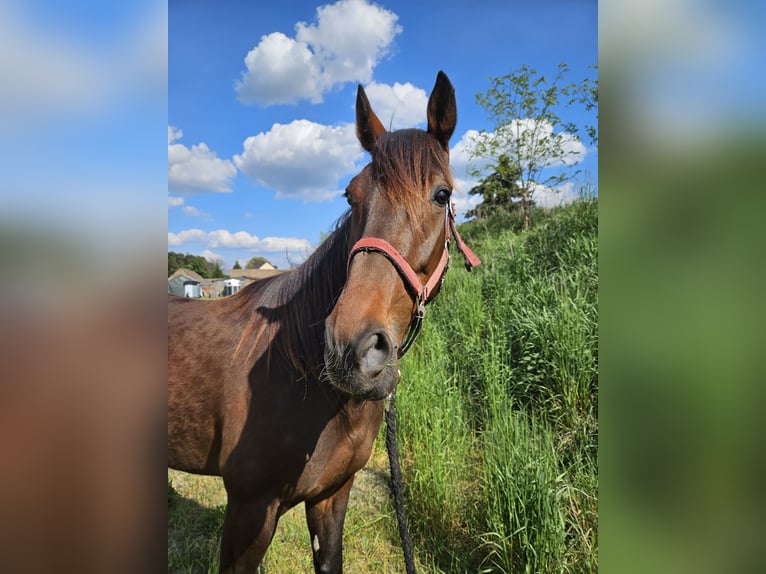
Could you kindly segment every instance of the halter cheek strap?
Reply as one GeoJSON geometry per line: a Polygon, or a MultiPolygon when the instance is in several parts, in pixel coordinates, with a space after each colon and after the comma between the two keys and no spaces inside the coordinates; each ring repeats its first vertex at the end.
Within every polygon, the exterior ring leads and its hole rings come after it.
{"type": "Polygon", "coordinates": [[[481,264],[481,260],[476,255],[464,242],[457,230],[454,217],[454,202],[448,218],[450,228],[453,235],[459,251],[464,255],[466,270],[470,271],[481,264]]]}
{"type": "Polygon", "coordinates": [[[405,286],[415,299],[416,307],[407,333],[398,353],[400,358],[408,350],[422,327],[422,321],[425,315],[425,304],[429,302],[436,287],[441,284],[449,267],[450,256],[449,249],[452,235],[458,248],[465,258],[465,264],[468,271],[482,263],[475,254],[464,242],[456,229],[454,207],[454,202],[451,207],[446,207],[445,221],[444,248],[440,259],[434,271],[424,285],[415,271],[397,249],[384,239],[372,237],[365,237],[356,242],[350,251],[347,263],[347,275],[354,256],[360,252],[376,252],[385,256],[392,264],[402,278],[405,286]]]}

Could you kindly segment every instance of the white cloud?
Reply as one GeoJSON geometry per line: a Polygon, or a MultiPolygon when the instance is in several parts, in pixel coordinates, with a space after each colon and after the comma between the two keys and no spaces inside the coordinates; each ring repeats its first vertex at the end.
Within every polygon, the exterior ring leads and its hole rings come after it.
{"type": "Polygon", "coordinates": [[[184,215],[191,217],[199,217],[205,215],[207,215],[196,207],[189,205],[185,203],[185,198],[178,196],[168,196],[168,208],[170,209],[180,207],[184,215]]]}
{"type": "Polygon", "coordinates": [[[338,126],[328,126],[304,120],[296,120],[288,124],[274,124],[269,132],[248,137],[243,144],[243,153],[233,157],[234,161],[239,169],[259,184],[276,191],[278,197],[300,198],[306,201],[320,201],[333,198],[340,193],[337,186],[338,180],[356,170],[356,161],[364,155],[355,134],[354,124],[345,124],[338,126]]]}
{"type": "MultiPolygon", "coordinates": [[[[504,128],[496,132],[487,133],[484,137],[490,140],[497,140],[501,149],[518,149],[522,167],[526,168],[531,163],[524,164],[524,158],[533,158],[536,165],[545,168],[552,168],[564,165],[571,166],[583,161],[588,151],[585,145],[574,135],[564,132],[554,133],[553,125],[546,121],[539,121],[528,119],[514,119],[504,128]]],[[[473,137],[483,137],[476,132],[473,137]]]]}
{"type": "Polygon", "coordinates": [[[181,231],[177,233],[168,232],[168,246],[179,246],[189,243],[200,243],[209,248],[236,248],[267,252],[302,251],[307,251],[311,249],[311,245],[308,240],[296,238],[282,237],[268,237],[260,238],[245,231],[232,232],[221,229],[208,232],[196,228],[181,231]]]}
{"type": "Polygon", "coordinates": [[[177,234],[176,233],[168,232],[168,246],[180,246],[186,243],[199,242],[205,242],[207,238],[207,233],[200,229],[191,229],[182,231],[177,234]]]}
{"type": "Polygon", "coordinates": [[[183,131],[173,126],[168,125],[168,145],[179,139],[183,136],[183,131]]]}
{"type": "Polygon", "coordinates": [[[467,130],[458,142],[454,144],[450,150],[450,164],[454,176],[458,178],[466,178],[471,179],[468,175],[468,168],[480,167],[486,165],[487,160],[481,158],[471,159],[470,150],[473,144],[474,140],[480,133],[476,130],[467,130]]]}
{"type": "Polygon", "coordinates": [[[169,190],[176,193],[213,192],[231,192],[231,182],[236,175],[236,169],[231,160],[218,158],[215,152],[211,151],[205,143],[199,143],[189,148],[182,144],[174,142],[183,136],[183,131],[172,126],[168,126],[168,184],[169,190]]]}
{"type": "Polygon", "coordinates": [[[376,114],[387,129],[398,129],[412,127],[425,123],[428,98],[424,90],[416,87],[410,83],[402,84],[395,82],[393,86],[374,82],[365,87],[365,91],[376,114]]]}
{"type": "Polygon", "coordinates": [[[394,39],[402,30],[396,14],[365,0],[341,0],[334,4],[317,7],[315,23],[297,22],[295,39],[277,31],[264,36],[245,58],[246,69],[235,83],[238,98],[242,103],[266,105],[292,103],[305,99],[315,103],[322,102],[322,95],[337,85],[352,81],[367,83],[371,80],[374,67],[388,54],[394,39]]]}
{"type": "Polygon", "coordinates": [[[317,7],[317,24],[307,25],[303,22],[296,24],[296,40],[312,45],[327,74],[335,82],[358,80],[368,82],[372,76],[372,69],[387,52],[395,37],[403,29],[397,24],[398,16],[392,12],[365,0],[342,0],[334,4],[317,7]]]}
{"type": "Polygon", "coordinates": [[[262,37],[260,43],[248,53],[245,59],[247,70],[235,84],[238,100],[248,104],[257,103],[266,105],[295,103],[301,99],[307,99],[317,104],[322,101],[321,71],[314,55],[306,44],[290,39],[279,31],[262,37]]]}
{"type": "Polygon", "coordinates": [[[483,198],[479,195],[469,196],[468,191],[478,183],[473,180],[465,180],[455,177],[455,189],[452,196],[455,206],[458,219],[464,217],[467,212],[472,209],[481,202],[483,198]]]}
{"type": "Polygon", "coordinates": [[[549,208],[570,204],[578,198],[578,192],[573,182],[567,182],[556,188],[552,188],[542,185],[536,184],[532,192],[532,197],[538,206],[549,208]]]}
{"type": "Polygon", "coordinates": [[[455,185],[453,196],[457,213],[459,218],[481,202],[481,196],[469,196],[468,191],[478,184],[478,180],[468,174],[469,163],[473,168],[477,165],[486,163],[486,160],[471,160],[469,149],[474,137],[479,133],[475,130],[467,130],[450,151],[450,165],[455,185]]]}
{"type": "Polygon", "coordinates": [[[212,263],[220,263],[224,261],[222,256],[208,249],[206,249],[198,254],[203,257],[208,261],[212,263]]]}

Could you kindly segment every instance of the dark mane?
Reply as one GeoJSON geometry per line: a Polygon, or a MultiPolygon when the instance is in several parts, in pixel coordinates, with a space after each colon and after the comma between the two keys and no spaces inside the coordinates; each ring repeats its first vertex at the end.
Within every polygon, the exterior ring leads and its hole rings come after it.
{"type": "Polygon", "coordinates": [[[264,336],[268,342],[270,353],[277,352],[290,364],[299,378],[320,376],[323,365],[324,341],[324,321],[331,311],[346,281],[346,267],[349,245],[350,211],[346,211],[337,222],[334,230],[301,265],[290,271],[254,282],[226,300],[226,312],[238,314],[243,322],[242,334],[234,356],[246,350],[248,359],[252,356],[264,336]]]}
{"type": "Polygon", "coordinates": [[[412,204],[417,198],[416,193],[424,189],[429,189],[433,183],[430,178],[434,173],[441,173],[450,187],[454,185],[451,176],[448,155],[435,138],[426,132],[418,129],[404,129],[385,133],[379,138],[373,156],[372,165],[374,178],[383,183],[381,187],[385,193],[397,195],[388,197],[391,202],[404,204],[408,211],[412,211],[412,204]],[[406,190],[410,193],[401,193],[406,190]]]}

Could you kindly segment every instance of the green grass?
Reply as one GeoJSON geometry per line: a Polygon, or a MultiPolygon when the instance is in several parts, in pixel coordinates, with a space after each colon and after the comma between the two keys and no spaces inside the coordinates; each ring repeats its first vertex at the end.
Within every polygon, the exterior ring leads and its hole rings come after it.
{"type": "Polygon", "coordinates": [[[217,572],[220,533],[223,524],[226,495],[222,480],[218,477],[196,476],[174,471],[168,471],[168,573],[190,573],[217,572]]]}
{"type": "Polygon", "coordinates": [[[439,298],[430,308],[423,334],[402,366],[403,378],[398,395],[400,421],[398,426],[407,464],[404,471],[411,522],[419,552],[429,556],[436,572],[597,572],[597,323],[597,201],[590,199],[548,214],[535,227],[522,234],[501,227],[496,220],[463,226],[464,234],[484,263],[470,274],[453,269],[439,298]]]}
{"type": "MultiPolygon", "coordinates": [[[[397,393],[398,428],[408,516],[419,573],[586,573],[598,571],[597,505],[598,243],[597,200],[587,199],[551,212],[537,212],[536,225],[522,234],[498,220],[465,224],[460,231],[484,263],[470,274],[462,271],[458,253],[440,296],[430,306],[421,336],[402,364],[402,380],[397,393]]],[[[354,572],[402,572],[404,567],[393,513],[386,486],[387,468],[383,441],[378,437],[369,466],[360,474],[352,494],[344,535],[345,569],[354,572]]],[[[219,481],[172,472],[169,478],[178,494],[170,495],[169,568],[171,572],[215,572],[225,496],[219,481]]],[[[302,508],[296,508],[282,519],[262,572],[311,572],[311,554],[302,508]]]]}
{"type": "MultiPolygon", "coordinates": [[[[403,571],[403,559],[395,517],[388,493],[388,465],[382,434],[376,442],[374,453],[366,468],[357,475],[350,499],[344,531],[344,560],[350,572],[395,574],[403,571]]],[[[168,573],[175,574],[217,573],[219,547],[225,509],[226,495],[221,478],[192,475],[170,470],[168,474],[169,494],[168,555],[168,573]]],[[[258,574],[304,573],[313,572],[309,535],[303,505],[299,505],[281,518],[274,538],[258,574]]],[[[418,571],[429,572],[424,563],[417,561],[418,571]]]]}

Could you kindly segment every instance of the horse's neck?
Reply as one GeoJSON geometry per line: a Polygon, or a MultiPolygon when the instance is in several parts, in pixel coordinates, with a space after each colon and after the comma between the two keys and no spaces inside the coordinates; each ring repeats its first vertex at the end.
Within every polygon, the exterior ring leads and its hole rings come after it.
{"type": "Polygon", "coordinates": [[[323,320],[330,312],[346,281],[346,267],[349,249],[348,228],[350,223],[346,218],[343,223],[334,231],[295,272],[300,273],[294,298],[298,301],[299,306],[304,307],[303,311],[313,311],[323,320]]]}
{"type": "Polygon", "coordinates": [[[283,331],[280,344],[284,355],[288,357],[293,366],[303,376],[308,375],[317,379],[323,367],[324,355],[324,321],[331,311],[344,286],[346,279],[346,265],[349,247],[347,218],[316,250],[303,264],[290,273],[280,278],[279,295],[279,322],[283,331]]]}

